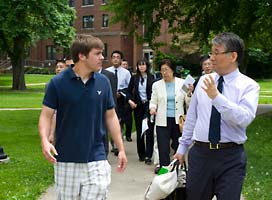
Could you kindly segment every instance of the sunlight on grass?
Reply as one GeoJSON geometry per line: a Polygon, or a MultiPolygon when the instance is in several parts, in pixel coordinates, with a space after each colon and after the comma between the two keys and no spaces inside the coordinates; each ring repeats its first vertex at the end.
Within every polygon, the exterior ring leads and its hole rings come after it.
{"type": "MultiPolygon", "coordinates": [[[[31,84],[46,83],[55,75],[48,75],[32,74],[25,74],[25,80],[26,84],[31,84]]],[[[12,86],[12,74],[1,74],[0,77],[0,86],[12,86]]]]}
{"type": "Polygon", "coordinates": [[[27,84],[35,84],[33,85],[27,86],[27,90],[21,91],[15,91],[10,89],[12,83],[11,82],[12,80],[11,75],[5,75],[0,75],[0,94],[1,98],[0,99],[0,108],[41,108],[45,89],[45,84],[49,81],[51,77],[54,77],[51,75],[39,75],[27,74],[25,75],[26,83],[27,84]]]}
{"type": "Polygon", "coordinates": [[[245,146],[248,158],[247,169],[247,174],[245,182],[243,192],[244,197],[245,196],[246,200],[267,200],[271,199],[272,195],[272,170],[271,166],[272,160],[271,154],[272,150],[271,141],[272,143],[272,136],[271,132],[272,122],[272,116],[268,117],[257,117],[252,124],[248,127],[247,132],[248,140],[245,146]]]}
{"type": "Polygon", "coordinates": [[[53,167],[43,157],[41,151],[37,125],[40,111],[0,111],[0,128],[1,132],[0,137],[1,144],[4,148],[6,154],[11,158],[9,163],[0,165],[0,199],[6,200],[17,199],[24,200],[37,199],[48,186],[53,183],[53,167]]]}

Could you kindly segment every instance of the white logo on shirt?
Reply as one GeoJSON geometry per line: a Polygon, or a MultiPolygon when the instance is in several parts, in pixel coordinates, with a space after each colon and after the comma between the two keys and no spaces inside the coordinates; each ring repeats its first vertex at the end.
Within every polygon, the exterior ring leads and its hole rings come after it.
{"type": "Polygon", "coordinates": [[[101,91],[99,90],[97,92],[99,96],[101,93],[101,91]]]}

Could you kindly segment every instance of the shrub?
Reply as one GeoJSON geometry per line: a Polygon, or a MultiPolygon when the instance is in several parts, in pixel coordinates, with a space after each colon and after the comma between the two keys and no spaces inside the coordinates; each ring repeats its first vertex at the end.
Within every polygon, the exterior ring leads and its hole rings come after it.
{"type": "Polygon", "coordinates": [[[55,70],[52,68],[44,68],[36,67],[26,66],[25,69],[25,74],[55,74],[55,70]]]}
{"type": "Polygon", "coordinates": [[[253,78],[262,78],[260,79],[267,78],[271,78],[272,76],[272,56],[267,53],[266,53],[259,49],[254,48],[250,48],[248,52],[248,60],[247,71],[247,75],[253,78]]]}

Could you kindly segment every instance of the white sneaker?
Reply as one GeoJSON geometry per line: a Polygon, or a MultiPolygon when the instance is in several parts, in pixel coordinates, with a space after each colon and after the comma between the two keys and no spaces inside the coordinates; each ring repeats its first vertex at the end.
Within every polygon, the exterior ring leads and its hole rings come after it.
{"type": "Polygon", "coordinates": [[[8,158],[10,157],[8,157],[4,159],[0,159],[0,163],[8,163],[10,159],[8,158]]]}

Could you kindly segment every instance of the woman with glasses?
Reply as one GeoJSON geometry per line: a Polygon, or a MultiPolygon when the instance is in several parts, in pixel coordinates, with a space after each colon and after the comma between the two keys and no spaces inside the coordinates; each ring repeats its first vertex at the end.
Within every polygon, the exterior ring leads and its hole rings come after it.
{"type": "MultiPolygon", "coordinates": [[[[174,152],[176,152],[178,145],[178,139],[181,135],[178,124],[180,116],[184,114],[184,106],[185,102],[188,102],[189,98],[186,93],[182,89],[182,87],[184,80],[175,76],[175,72],[176,68],[175,64],[169,59],[164,59],[159,62],[159,69],[162,75],[162,79],[154,83],[152,87],[152,93],[149,107],[150,109],[150,114],[156,116],[155,124],[156,128],[158,148],[159,153],[160,167],[170,165],[170,145],[174,152]]],[[[155,173],[159,170],[155,168],[155,173]]]]}

